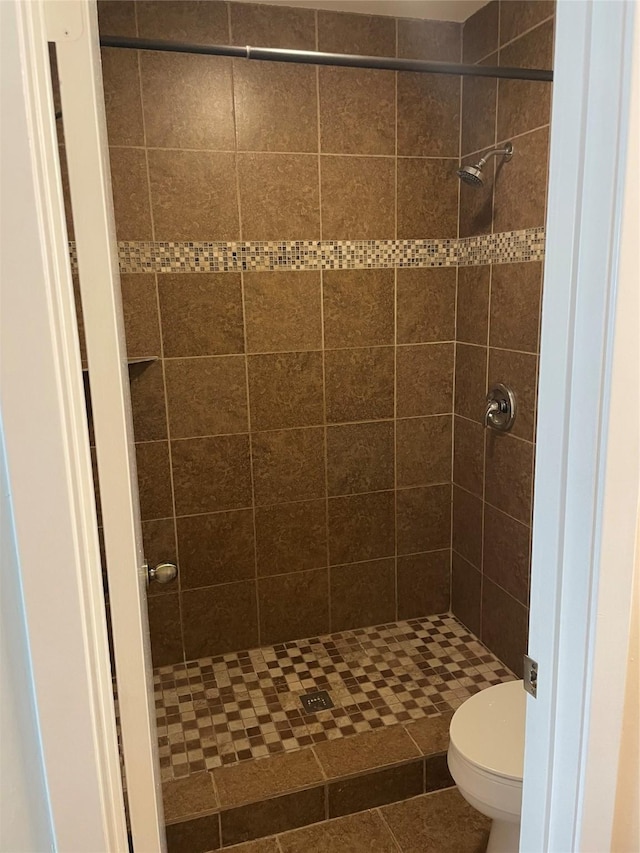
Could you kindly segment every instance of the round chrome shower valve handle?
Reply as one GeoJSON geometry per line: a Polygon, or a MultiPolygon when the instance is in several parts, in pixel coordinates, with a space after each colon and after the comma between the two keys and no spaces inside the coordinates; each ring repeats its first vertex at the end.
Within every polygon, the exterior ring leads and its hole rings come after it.
{"type": "Polygon", "coordinates": [[[147,575],[148,583],[154,581],[161,584],[165,584],[174,580],[177,576],[178,570],[176,565],[167,562],[163,562],[154,567],[147,566],[147,575]]]}
{"type": "Polygon", "coordinates": [[[515,420],[517,407],[515,392],[508,386],[501,383],[496,383],[487,394],[484,421],[485,426],[490,427],[497,431],[508,432],[511,428],[515,420]]]}

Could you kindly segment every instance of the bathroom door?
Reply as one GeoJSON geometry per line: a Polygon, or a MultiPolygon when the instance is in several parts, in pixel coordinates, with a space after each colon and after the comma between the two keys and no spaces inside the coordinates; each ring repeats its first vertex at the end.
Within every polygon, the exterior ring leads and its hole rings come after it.
{"type": "Polygon", "coordinates": [[[56,45],[60,92],[90,384],[106,560],[122,742],[131,830],[135,852],[154,853],[165,849],[163,816],[152,684],[152,671],[146,600],[147,573],[143,554],[127,363],[123,326],[117,251],[108,160],[96,6],[94,2],[45,3],[48,36],[56,45]]]}

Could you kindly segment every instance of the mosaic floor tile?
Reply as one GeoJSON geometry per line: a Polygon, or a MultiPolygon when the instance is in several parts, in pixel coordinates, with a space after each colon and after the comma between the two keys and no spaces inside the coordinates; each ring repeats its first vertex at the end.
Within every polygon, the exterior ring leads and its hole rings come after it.
{"type": "Polygon", "coordinates": [[[513,674],[450,614],[326,635],[157,669],[154,673],[155,702],[162,781],[201,771],[283,752],[290,752],[318,743],[455,710],[466,698],[490,685],[515,679],[513,674]],[[335,708],[307,714],[300,701],[301,694],[327,689],[335,708]]]}

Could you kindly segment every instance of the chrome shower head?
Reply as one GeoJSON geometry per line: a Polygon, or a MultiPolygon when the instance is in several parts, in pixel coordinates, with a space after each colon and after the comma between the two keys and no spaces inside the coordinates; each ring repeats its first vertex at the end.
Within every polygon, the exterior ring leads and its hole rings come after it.
{"type": "Polygon", "coordinates": [[[474,166],[466,166],[456,171],[457,172],[458,177],[465,183],[471,186],[482,186],[484,183],[484,179],[482,173],[482,166],[478,165],[474,166]]]}
{"type": "Polygon", "coordinates": [[[513,145],[509,142],[505,144],[504,148],[494,149],[485,154],[475,165],[471,165],[465,166],[457,170],[458,177],[465,183],[471,186],[478,187],[484,185],[484,178],[482,172],[483,167],[486,165],[488,158],[492,156],[503,155],[504,161],[509,161],[513,155],[513,145]]]}

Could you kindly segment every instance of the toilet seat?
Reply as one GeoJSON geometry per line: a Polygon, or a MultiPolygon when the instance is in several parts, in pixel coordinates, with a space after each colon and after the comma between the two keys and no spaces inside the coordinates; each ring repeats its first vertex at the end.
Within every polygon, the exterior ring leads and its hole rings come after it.
{"type": "Polygon", "coordinates": [[[526,694],[521,680],[491,686],[469,698],[454,714],[450,728],[450,742],[455,755],[466,764],[475,767],[484,778],[496,777],[504,784],[511,782],[522,787],[524,755],[526,694]]]}

